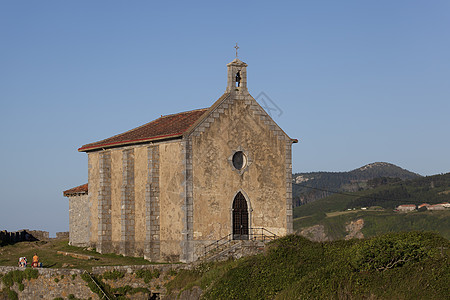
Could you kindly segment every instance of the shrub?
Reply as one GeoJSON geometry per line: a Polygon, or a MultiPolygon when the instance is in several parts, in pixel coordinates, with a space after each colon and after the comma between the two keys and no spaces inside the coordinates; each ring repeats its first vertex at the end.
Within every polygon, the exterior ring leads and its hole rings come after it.
{"type": "Polygon", "coordinates": [[[409,232],[407,233],[398,233],[388,234],[370,239],[358,244],[354,245],[351,263],[354,268],[358,270],[370,271],[372,270],[383,271],[394,268],[399,267],[412,262],[418,262],[426,258],[434,257],[437,253],[436,248],[430,246],[436,236],[417,232],[409,232]]]}
{"type": "Polygon", "coordinates": [[[18,300],[18,295],[14,290],[10,290],[10,288],[7,293],[8,293],[8,298],[12,300],[18,300]]]}
{"type": "Polygon", "coordinates": [[[18,283],[18,284],[22,283],[22,282],[24,278],[24,274],[23,272],[18,270],[14,270],[13,272],[12,270],[12,275],[13,281],[18,283]]]}
{"type": "Polygon", "coordinates": [[[103,275],[103,279],[108,280],[115,280],[123,278],[125,275],[124,273],[116,270],[112,271],[109,271],[104,273],[103,275]]]}
{"type": "Polygon", "coordinates": [[[59,279],[58,278],[54,278],[54,282],[57,283],[59,282],[59,279]]]}
{"type": "Polygon", "coordinates": [[[5,286],[6,287],[8,288],[13,286],[14,284],[14,282],[13,277],[11,272],[10,272],[6,274],[2,277],[2,280],[5,286]]]}
{"type": "Polygon", "coordinates": [[[161,273],[159,269],[155,269],[153,273],[152,274],[154,278],[159,278],[161,274],[161,273]]]}
{"type": "Polygon", "coordinates": [[[127,285],[126,286],[113,289],[112,291],[115,293],[116,293],[120,294],[125,295],[130,292],[133,288],[131,286],[127,285]]]}
{"type": "Polygon", "coordinates": [[[20,283],[18,288],[20,292],[21,290],[21,293],[24,289],[24,284],[20,283]]]}
{"type": "Polygon", "coordinates": [[[29,268],[24,271],[25,278],[28,280],[35,279],[37,279],[39,277],[39,273],[37,269],[33,269],[29,268]]]}
{"type": "Polygon", "coordinates": [[[81,278],[85,281],[92,292],[98,295],[101,300],[104,296],[103,293],[98,286],[100,286],[107,295],[107,296],[112,298],[112,296],[107,294],[111,293],[110,292],[110,286],[104,283],[99,280],[94,276],[91,277],[88,273],[82,273],[81,278]]]}
{"type": "Polygon", "coordinates": [[[35,269],[27,269],[24,271],[15,270],[9,272],[3,276],[1,278],[6,288],[9,288],[13,286],[16,281],[19,285],[23,283],[23,279],[25,279],[29,280],[33,278],[38,278],[39,274],[39,272],[35,269]]]}
{"type": "Polygon", "coordinates": [[[89,275],[85,273],[84,272],[81,276],[82,279],[87,283],[89,288],[90,288],[92,292],[100,296],[100,297],[102,296],[101,292],[95,283],[94,283],[89,275]]]}
{"type": "Polygon", "coordinates": [[[136,272],[136,276],[139,278],[145,279],[144,280],[144,282],[148,284],[153,278],[158,278],[160,274],[159,270],[155,270],[153,273],[151,270],[139,270],[136,272]]]}

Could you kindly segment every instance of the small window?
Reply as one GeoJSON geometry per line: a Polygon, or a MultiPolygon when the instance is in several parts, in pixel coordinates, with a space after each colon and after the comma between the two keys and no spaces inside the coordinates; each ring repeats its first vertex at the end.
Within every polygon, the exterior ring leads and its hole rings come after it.
{"type": "Polygon", "coordinates": [[[241,78],[240,71],[240,69],[236,74],[235,78],[236,82],[236,87],[240,87],[241,78]]]}
{"type": "Polygon", "coordinates": [[[241,170],[246,167],[247,161],[247,159],[245,155],[242,151],[237,151],[233,156],[232,161],[234,168],[238,169],[236,170],[241,170]]]}

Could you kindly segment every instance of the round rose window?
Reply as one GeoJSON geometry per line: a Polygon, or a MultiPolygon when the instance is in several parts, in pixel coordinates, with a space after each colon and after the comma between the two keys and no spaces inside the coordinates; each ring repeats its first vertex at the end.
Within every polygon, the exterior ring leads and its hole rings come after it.
{"type": "Polygon", "coordinates": [[[242,151],[238,151],[233,155],[232,160],[232,162],[235,169],[240,170],[241,170],[246,167],[247,161],[247,159],[245,155],[242,151]]]}

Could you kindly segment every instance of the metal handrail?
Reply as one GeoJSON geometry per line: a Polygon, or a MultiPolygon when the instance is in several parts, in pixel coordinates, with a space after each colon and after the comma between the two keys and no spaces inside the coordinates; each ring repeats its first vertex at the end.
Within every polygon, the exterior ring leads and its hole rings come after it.
{"type": "MultiPolygon", "coordinates": [[[[278,236],[272,232],[264,228],[249,228],[249,239],[252,240],[258,240],[258,239],[258,237],[262,237],[259,240],[261,240],[264,242],[267,240],[273,240],[277,238],[278,236]],[[260,231],[260,233],[257,232],[260,231]]],[[[212,252],[232,242],[233,240],[233,234],[227,234],[229,235],[225,236],[218,240],[212,243],[205,246],[204,247],[204,256],[205,258],[207,254],[212,252]]]]}
{"type": "Polygon", "coordinates": [[[250,239],[255,240],[257,240],[256,236],[257,237],[261,237],[262,241],[269,240],[273,240],[277,238],[278,236],[272,232],[264,228],[250,228],[249,231],[251,232],[250,237],[250,239]],[[261,231],[261,233],[258,233],[258,231],[261,231]]]}
{"type": "Polygon", "coordinates": [[[106,299],[111,300],[102,288],[103,287],[99,286],[90,273],[86,271],[83,271],[88,274],[90,278],[98,288],[103,294],[102,298],[101,299],[105,298],[106,296],[106,299]]]}
{"type": "Polygon", "coordinates": [[[208,252],[211,252],[219,248],[220,247],[229,243],[232,241],[231,236],[232,238],[232,234],[228,234],[228,235],[204,247],[204,251],[205,257],[208,252]]]}

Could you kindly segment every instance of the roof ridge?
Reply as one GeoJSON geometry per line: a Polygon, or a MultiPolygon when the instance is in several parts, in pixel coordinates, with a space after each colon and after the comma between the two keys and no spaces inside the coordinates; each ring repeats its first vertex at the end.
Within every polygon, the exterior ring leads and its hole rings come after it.
{"type": "Polygon", "coordinates": [[[178,115],[186,113],[190,113],[198,111],[206,110],[210,108],[200,108],[202,109],[197,109],[186,111],[181,112],[177,113],[170,114],[166,115],[160,115],[162,116],[158,118],[152,121],[152,122],[162,118],[178,115]]]}

